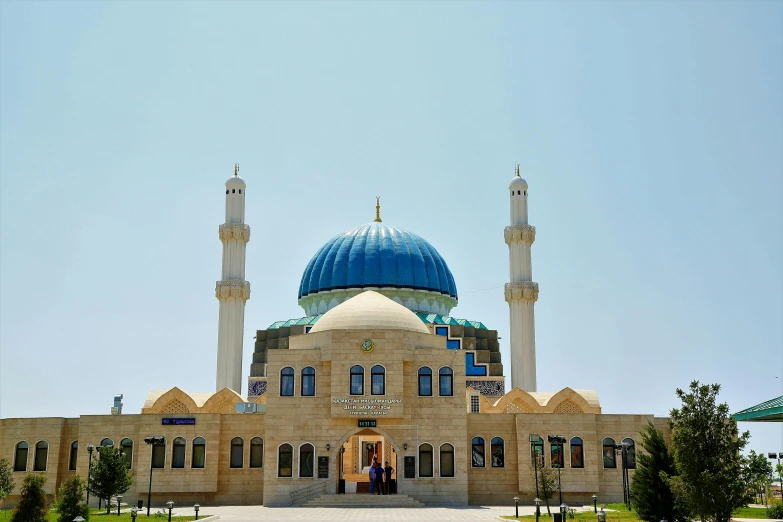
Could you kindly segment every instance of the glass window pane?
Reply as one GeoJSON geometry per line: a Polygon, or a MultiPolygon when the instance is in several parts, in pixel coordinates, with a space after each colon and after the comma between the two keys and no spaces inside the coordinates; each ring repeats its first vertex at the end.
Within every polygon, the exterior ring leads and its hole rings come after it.
{"type": "Polygon", "coordinates": [[[432,379],[431,370],[428,368],[423,368],[419,370],[419,396],[432,396],[432,379]]]}
{"type": "Polygon", "coordinates": [[[238,437],[233,439],[231,443],[230,466],[232,468],[243,468],[243,440],[238,437]]]}
{"type": "Polygon", "coordinates": [[[152,452],[152,467],[157,469],[164,468],[165,464],[165,445],[153,445],[152,452]]]}
{"type": "Polygon", "coordinates": [[[420,465],[419,472],[419,477],[433,477],[433,450],[431,445],[427,444],[420,445],[419,454],[420,465]]]}
{"type": "Polygon", "coordinates": [[[206,444],[205,439],[198,437],[193,441],[193,446],[192,463],[191,467],[197,469],[203,469],[205,466],[205,454],[206,444]]]}
{"type": "Polygon", "coordinates": [[[71,449],[69,461],[69,471],[73,471],[76,470],[78,451],[78,441],[74,441],[71,446],[71,449]]]}
{"type": "Polygon", "coordinates": [[[313,467],[314,455],[314,447],[309,444],[305,444],[300,448],[299,473],[299,477],[312,477],[314,476],[313,472],[314,466],[313,467]]]}
{"type": "Polygon", "coordinates": [[[614,440],[610,438],[605,438],[602,443],[603,459],[604,468],[616,468],[616,462],[615,453],[614,440]]]}
{"type": "Polygon", "coordinates": [[[454,448],[449,444],[445,444],[441,446],[440,455],[440,473],[441,477],[454,477],[454,448]]]}
{"type": "Polygon", "coordinates": [[[46,471],[47,462],[48,454],[48,445],[45,441],[41,441],[36,444],[34,463],[33,471],[46,471]]]}
{"type": "Polygon", "coordinates": [[[279,448],[278,463],[278,477],[292,477],[292,472],[293,450],[292,446],[288,444],[284,444],[279,448]]]}
{"type": "Polygon", "coordinates": [[[453,391],[452,386],[453,376],[450,374],[440,374],[440,388],[439,392],[441,396],[453,396],[453,391]]]}
{"type": "Polygon", "coordinates": [[[502,438],[496,437],[491,440],[491,447],[492,467],[497,467],[501,468],[504,467],[504,442],[502,438]]]}
{"type": "Polygon", "coordinates": [[[539,440],[541,441],[531,443],[531,462],[534,467],[538,467],[540,468],[545,466],[544,457],[544,453],[543,440],[539,440]]]}
{"type": "Polygon", "coordinates": [[[172,461],[171,468],[185,468],[185,455],[186,441],[182,438],[178,437],[174,439],[172,447],[173,447],[172,454],[172,461]]]}
{"type": "Polygon", "coordinates": [[[573,437],[570,442],[571,452],[571,468],[584,468],[584,463],[583,446],[582,439],[577,437],[573,437]]]}
{"type": "Polygon", "coordinates": [[[25,442],[21,442],[17,445],[15,457],[14,471],[27,471],[28,448],[28,444],[25,442]]]}
{"type": "Polygon", "coordinates": [[[251,440],[250,457],[250,468],[259,468],[263,467],[263,439],[256,437],[251,440]]]}
{"type": "Polygon", "coordinates": [[[472,467],[485,467],[484,443],[484,439],[480,437],[474,437],[472,440],[472,467]]]}

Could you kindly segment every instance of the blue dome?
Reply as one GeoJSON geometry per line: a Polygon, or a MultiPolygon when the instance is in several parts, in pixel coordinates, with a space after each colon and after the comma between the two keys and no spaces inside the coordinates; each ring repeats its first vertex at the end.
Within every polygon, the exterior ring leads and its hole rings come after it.
{"type": "Polygon", "coordinates": [[[372,222],[336,236],[321,247],[308,264],[302,277],[299,292],[299,298],[320,292],[341,289],[373,287],[385,287],[427,290],[457,298],[457,291],[453,276],[446,263],[434,247],[418,235],[378,222],[372,222]]]}

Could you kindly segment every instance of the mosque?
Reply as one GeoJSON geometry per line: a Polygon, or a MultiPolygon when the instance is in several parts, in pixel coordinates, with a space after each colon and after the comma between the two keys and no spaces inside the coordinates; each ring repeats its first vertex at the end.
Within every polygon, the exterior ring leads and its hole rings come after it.
{"type": "Polygon", "coordinates": [[[12,462],[17,487],[7,500],[10,507],[18,498],[19,487],[26,473],[46,473],[48,496],[73,473],[87,479],[94,446],[119,446],[127,457],[135,481],[123,500],[131,505],[151,494],[153,506],[172,498],[179,504],[341,505],[368,501],[368,470],[374,460],[394,467],[389,496],[383,501],[397,506],[491,504],[508,504],[515,495],[528,504],[538,495],[535,468],[557,468],[564,502],[571,504],[622,502],[625,470],[632,477],[640,431],[650,421],[667,434],[666,420],[649,415],[603,414],[596,391],[565,388],[551,393],[536,390],[534,307],[540,291],[532,276],[531,248],[537,231],[528,222],[528,185],[517,170],[508,187],[510,222],[503,233],[509,249],[509,280],[504,289],[510,312],[510,367],[501,360],[498,332],[483,322],[452,317],[459,298],[456,282],[445,260],[425,238],[382,221],[378,202],[374,221],[335,236],[318,249],[304,269],[297,296],[304,316],[278,322],[256,332],[249,379],[242,395],[244,310],[251,286],[245,279],[245,252],[251,229],[245,222],[246,183],[236,172],[225,183],[225,223],[218,227],[223,247],[222,278],[215,284],[219,308],[216,392],[191,393],[175,388],[150,392],[140,413],[123,413],[119,397],[111,414],[61,418],[0,418],[0,457],[12,462]],[[509,368],[511,391],[505,393],[505,368],[509,368]]]}

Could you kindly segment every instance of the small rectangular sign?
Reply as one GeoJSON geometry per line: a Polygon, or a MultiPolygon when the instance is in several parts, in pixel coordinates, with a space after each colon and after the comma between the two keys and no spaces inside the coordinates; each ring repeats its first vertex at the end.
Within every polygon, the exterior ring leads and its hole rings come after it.
{"type": "Polygon", "coordinates": [[[414,479],[415,477],[416,469],[415,456],[404,456],[404,478],[408,479],[409,478],[414,479]]]}
{"type": "Polygon", "coordinates": [[[196,425],[196,419],[194,418],[162,418],[162,425],[196,425]]]}
{"type": "Polygon", "coordinates": [[[376,424],[376,420],[374,419],[361,419],[359,420],[358,421],[358,427],[377,427],[376,424]]]}
{"type": "Polygon", "coordinates": [[[329,478],[329,456],[318,456],[318,478],[320,479],[329,478]]]}

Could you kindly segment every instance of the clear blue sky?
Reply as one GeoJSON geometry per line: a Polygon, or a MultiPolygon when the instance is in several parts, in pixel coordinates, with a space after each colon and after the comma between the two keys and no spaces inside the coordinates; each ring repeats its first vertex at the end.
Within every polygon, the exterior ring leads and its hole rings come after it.
{"type": "MultiPolygon", "coordinates": [[[[467,2],[405,3],[5,2],[0,3],[0,416],[70,416],[109,412],[114,393],[125,393],[126,412],[138,412],[149,390],[177,386],[190,391],[211,391],[214,387],[218,306],[213,285],[220,276],[221,246],[216,229],[223,219],[224,183],[237,161],[248,184],[247,222],[253,227],[246,274],[253,287],[246,315],[244,371],[249,371],[255,330],[303,314],[295,301],[301,273],[314,252],[333,235],[372,220],[376,194],[381,196],[384,222],[422,234],[449,262],[461,295],[453,314],[499,329],[508,374],[508,310],[501,290],[508,277],[508,254],[502,231],[509,221],[507,187],[517,161],[530,185],[530,220],[537,228],[532,271],[541,288],[536,314],[539,389],[550,392],[564,387],[597,389],[605,412],[665,414],[678,405],[674,391],[695,379],[723,384],[722,397],[735,412],[783,393],[783,2],[467,2]]],[[[783,427],[745,424],[757,451],[783,451],[783,427]]]]}

